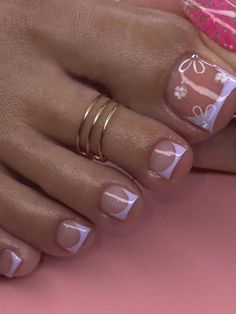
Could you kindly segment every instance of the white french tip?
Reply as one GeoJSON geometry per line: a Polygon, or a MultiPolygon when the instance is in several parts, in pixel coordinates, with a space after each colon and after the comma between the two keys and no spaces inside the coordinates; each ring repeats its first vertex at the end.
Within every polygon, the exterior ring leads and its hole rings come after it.
{"type": "Polygon", "coordinates": [[[227,78],[226,82],[222,83],[224,84],[223,88],[219,97],[215,103],[208,106],[207,107],[204,112],[200,106],[194,106],[194,108],[198,110],[199,114],[196,113],[196,110],[194,113],[195,116],[191,117],[187,117],[188,120],[194,124],[206,130],[211,133],[213,133],[216,121],[221,111],[224,106],[226,101],[233,91],[236,90],[236,77],[233,76],[229,74],[229,73],[218,67],[219,72],[223,77],[227,77],[227,78]]]}
{"type": "Polygon", "coordinates": [[[123,188],[122,189],[125,193],[127,196],[127,200],[124,201],[128,203],[127,204],[126,208],[122,211],[118,213],[114,214],[112,214],[112,216],[122,221],[124,221],[127,217],[133,206],[139,197],[138,195],[127,190],[123,188]]]}
{"type": "Polygon", "coordinates": [[[11,250],[7,250],[4,252],[8,252],[11,256],[12,262],[10,270],[6,273],[4,275],[9,278],[12,278],[22,262],[22,259],[18,256],[12,251],[11,250]]]}
{"type": "Polygon", "coordinates": [[[173,144],[175,148],[176,153],[175,155],[175,159],[171,165],[165,170],[159,173],[162,177],[166,179],[170,179],[172,175],[172,174],[180,161],[183,156],[187,150],[186,148],[178,144],[173,143],[173,144]]]}
{"type": "Polygon", "coordinates": [[[75,245],[71,247],[65,249],[71,253],[75,254],[78,253],[78,252],[88,237],[92,229],[86,226],[77,223],[76,222],[74,226],[73,224],[73,228],[76,228],[80,233],[80,238],[79,242],[75,245]]]}

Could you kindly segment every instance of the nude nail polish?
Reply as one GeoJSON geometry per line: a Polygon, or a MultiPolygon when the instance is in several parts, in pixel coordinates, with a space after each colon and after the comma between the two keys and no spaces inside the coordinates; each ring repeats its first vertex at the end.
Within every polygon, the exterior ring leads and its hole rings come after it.
{"type": "Polygon", "coordinates": [[[194,55],[185,57],[179,62],[173,71],[170,78],[167,90],[167,101],[175,110],[181,116],[188,121],[201,128],[211,133],[215,131],[215,127],[220,114],[224,108],[232,108],[229,110],[235,109],[236,96],[235,92],[233,98],[233,93],[236,89],[236,77],[215,64],[209,62],[194,54],[194,55]]]}
{"type": "Polygon", "coordinates": [[[15,253],[11,250],[7,249],[2,252],[0,259],[1,260],[0,262],[3,275],[9,278],[15,277],[14,276],[17,270],[21,264],[22,263],[22,259],[15,253]]]}
{"type": "Polygon", "coordinates": [[[104,212],[109,215],[122,221],[126,219],[128,216],[139,196],[136,194],[120,186],[116,185],[111,185],[113,186],[108,187],[104,192],[101,199],[101,207],[104,212]]]}
{"type": "Polygon", "coordinates": [[[151,170],[155,172],[157,174],[166,179],[170,179],[172,176],[182,157],[183,157],[187,150],[187,148],[183,146],[166,140],[167,141],[162,141],[156,145],[156,146],[151,156],[150,164],[151,170]]]}
{"type": "Polygon", "coordinates": [[[92,229],[89,227],[72,220],[68,220],[63,222],[58,226],[56,240],[58,245],[69,252],[74,254],[78,253],[78,252],[83,245],[87,239],[92,229]]]}
{"type": "Polygon", "coordinates": [[[218,44],[231,51],[236,52],[236,0],[182,0],[184,10],[188,18],[204,33],[211,39],[218,43],[218,44]]]}

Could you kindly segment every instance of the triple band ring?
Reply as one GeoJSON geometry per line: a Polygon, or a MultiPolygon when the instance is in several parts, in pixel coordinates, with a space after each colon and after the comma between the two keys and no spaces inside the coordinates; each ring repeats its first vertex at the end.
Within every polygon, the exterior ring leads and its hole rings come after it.
{"type": "Polygon", "coordinates": [[[106,95],[100,94],[89,104],[79,128],[76,141],[76,146],[78,154],[90,159],[93,159],[102,162],[108,161],[104,154],[103,149],[103,144],[105,132],[110,121],[113,116],[119,107],[119,103],[114,103],[111,99],[107,99],[106,95]],[[97,151],[93,152],[91,149],[91,140],[94,130],[98,123],[101,118],[106,119],[101,129],[100,134],[99,142],[97,146],[97,151]],[[86,136],[85,144],[86,145],[82,146],[81,136],[85,125],[88,119],[91,115],[94,115],[93,121],[90,126],[88,133],[86,136]],[[105,101],[102,106],[97,106],[101,99],[104,99],[105,101]],[[95,110],[95,115],[93,114],[95,110]]]}

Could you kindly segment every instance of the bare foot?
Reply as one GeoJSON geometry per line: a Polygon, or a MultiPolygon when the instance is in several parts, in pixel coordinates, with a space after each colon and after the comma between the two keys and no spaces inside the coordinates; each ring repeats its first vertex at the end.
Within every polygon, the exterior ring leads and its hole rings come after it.
{"type": "MultiPolygon", "coordinates": [[[[177,182],[187,175],[192,165],[192,152],[184,137],[193,143],[211,137],[227,124],[235,110],[234,70],[204,45],[193,27],[183,19],[170,15],[104,1],[42,1],[35,3],[23,0],[9,3],[2,0],[0,17],[2,49],[0,55],[1,112],[0,135],[2,169],[0,173],[1,186],[0,193],[0,227],[4,229],[11,240],[0,243],[1,257],[0,270],[5,276],[10,268],[12,276],[24,275],[36,266],[41,252],[59,256],[72,255],[92,244],[95,236],[94,224],[118,226],[125,220],[131,221],[142,209],[142,195],[136,181],[146,187],[156,190],[167,181],[177,182]],[[109,90],[115,99],[125,106],[120,105],[107,126],[103,142],[103,153],[107,159],[127,172],[130,176],[115,169],[75,154],[77,133],[89,104],[100,94],[93,86],[102,85],[109,90]],[[195,105],[199,106],[198,110],[210,114],[197,119],[195,105]],[[208,106],[211,99],[217,100],[217,109],[208,106]],[[222,95],[219,102],[218,97],[226,88],[228,93],[222,95]],[[185,70],[183,78],[181,69],[185,70]]],[[[96,152],[100,132],[104,124],[104,119],[99,119],[91,138],[91,151],[96,152]]],[[[98,113],[107,101],[107,97],[101,97],[97,103],[98,113]]],[[[86,134],[81,136],[81,148],[86,149],[86,134]]],[[[92,120],[88,121],[84,128],[87,135],[92,120]]],[[[116,106],[116,101],[109,101],[110,106],[116,106]]]]}

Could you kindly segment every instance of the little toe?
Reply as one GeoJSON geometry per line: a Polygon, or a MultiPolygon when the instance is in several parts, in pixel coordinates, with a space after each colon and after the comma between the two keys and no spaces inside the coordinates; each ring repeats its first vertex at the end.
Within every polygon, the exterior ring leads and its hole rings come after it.
{"type": "Polygon", "coordinates": [[[41,255],[39,251],[38,251],[27,244],[16,238],[4,230],[5,229],[0,228],[0,274],[8,278],[28,276],[32,271],[36,269],[39,263],[41,255]]]}

